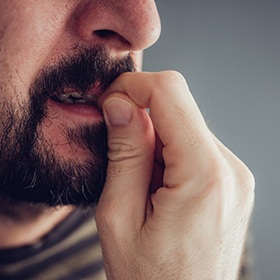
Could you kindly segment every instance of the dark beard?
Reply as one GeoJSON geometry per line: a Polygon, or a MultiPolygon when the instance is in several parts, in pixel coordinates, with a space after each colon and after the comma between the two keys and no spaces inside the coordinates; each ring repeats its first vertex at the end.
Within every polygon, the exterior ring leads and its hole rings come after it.
{"type": "Polygon", "coordinates": [[[107,165],[107,136],[106,127],[103,122],[93,126],[83,126],[73,129],[63,128],[63,132],[69,143],[78,145],[81,149],[86,149],[91,156],[87,162],[79,163],[56,156],[55,148],[46,141],[41,132],[43,119],[48,118],[47,101],[51,94],[58,92],[66,88],[70,88],[86,94],[90,87],[98,82],[104,91],[114,79],[124,72],[130,72],[134,70],[131,56],[116,61],[111,59],[105,49],[99,46],[92,49],[79,49],[73,57],[63,58],[59,64],[42,70],[38,75],[29,91],[30,100],[27,104],[23,104],[20,109],[14,107],[10,104],[5,106],[5,123],[2,124],[4,128],[0,140],[0,196],[6,200],[38,204],[39,203],[51,206],[72,204],[78,206],[84,206],[96,204],[100,196],[105,182],[107,165]],[[15,113],[20,110],[20,116],[15,113]]]}

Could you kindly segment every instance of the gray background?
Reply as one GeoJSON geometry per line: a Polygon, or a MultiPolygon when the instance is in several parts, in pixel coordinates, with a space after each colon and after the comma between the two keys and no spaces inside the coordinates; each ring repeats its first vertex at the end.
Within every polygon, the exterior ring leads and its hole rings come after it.
{"type": "Polygon", "coordinates": [[[256,177],[256,204],[252,224],[254,236],[256,265],[260,280],[280,280],[280,242],[278,237],[280,233],[280,150],[279,146],[280,140],[280,81],[279,77],[280,67],[279,45],[280,41],[280,1],[261,0],[250,1],[242,0],[221,1],[201,0],[158,0],[157,4],[162,18],[162,26],[163,30],[161,38],[157,44],[145,53],[144,70],[156,71],[166,69],[175,69],[183,73],[210,127],[216,135],[250,167],[256,177]]]}

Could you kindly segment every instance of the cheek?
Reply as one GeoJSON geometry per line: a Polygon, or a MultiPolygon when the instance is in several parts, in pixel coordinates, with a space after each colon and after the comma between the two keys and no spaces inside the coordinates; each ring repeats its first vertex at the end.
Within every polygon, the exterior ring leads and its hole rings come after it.
{"type": "Polygon", "coordinates": [[[0,106],[1,112],[8,102],[14,104],[16,108],[28,101],[28,94],[29,88],[39,71],[47,62],[48,58],[53,51],[52,50],[64,27],[64,19],[66,11],[61,8],[54,5],[55,1],[51,0],[39,0],[41,1],[29,0],[19,1],[10,0],[8,1],[0,1],[0,91],[1,101],[0,106]],[[1,11],[5,11],[4,15],[1,11]]]}
{"type": "Polygon", "coordinates": [[[5,75],[21,81],[25,86],[29,86],[31,83],[33,78],[48,55],[48,51],[49,43],[47,45],[41,37],[34,32],[30,33],[27,27],[24,32],[20,32],[17,28],[14,30],[8,34],[6,34],[10,36],[5,36],[3,42],[4,43],[0,42],[2,46],[1,57],[5,64],[6,71],[5,72],[1,66],[1,76],[5,75]],[[14,38],[18,38],[15,40],[14,38]]]}
{"type": "Polygon", "coordinates": [[[5,67],[9,69],[4,72],[2,66],[0,70],[2,75],[12,72],[13,77],[17,76],[17,79],[21,80],[27,88],[31,83],[34,76],[47,62],[49,57],[53,52],[54,47],[64,31],[67,21],[67,8],[63,0],[60,4],[53,0],[29,0],[19,1],[9,0],[4,6],[0,0],[0,64],[5,63],[5,67]],[[6,12],[2,18],[1,6],[3,6],[6,12]]]}
{"type": "Polygon", "coordinates": [[[5,143],[6,139],[5,138],[7,131],[13,131],[15,127],[25,116],[24,108],[23,104],[26,103],[23,101],[21,96],[14,94],[15,89],[15,85],[12,85],[12,83],[10,80],[8,83],[1,81],[0,86],[0,144],[5,143]]]}
{"type": "Polygon", "coordinates": [[[28,88],[25,83],[21,78],[19,73],[16,69],[12,69],[8,67],[2,63],[0,63],[0,67],[1,71],[0,76],[0,106],[1,120],[5,116],[9,117],[9,114],[12,114],[22,118],[22,117],[26,111],[27,105],[29,101],[28,88]]]}

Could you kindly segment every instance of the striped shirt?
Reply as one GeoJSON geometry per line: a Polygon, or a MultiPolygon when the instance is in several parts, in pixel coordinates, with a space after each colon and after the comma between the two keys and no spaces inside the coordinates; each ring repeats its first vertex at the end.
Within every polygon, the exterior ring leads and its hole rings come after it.
{"type": "MultiPolygon", "coordinates": [[[[43,237],[40,241],[34,244],[17,248],[0,250],[0,280],[6,280],[10,279],[17,280],[70,280],[87,279],[102,280],[106,279],[105,273],[103,267],[102,254],[93,215],[93,213],[86,213],[82,209],[77,209],[67,217],[67,218],[54,228],[52,232],[43,237]]],[[[240,276],[240,280],[253,280],[251,258],[248,258],[248,249],[246,249],[243,259],[240,276]]]]}
{"type": "Polygon", "coordinates": [[[93,213],[86,213],[79,209],[77,209],[71,214],[52,231],[35,244],[13,249],[0,250],[0,279],[21,279],[52,280],[91,279],[102,280],[106,279],[103,268],[102,255],[93,216],[93,213]]]}

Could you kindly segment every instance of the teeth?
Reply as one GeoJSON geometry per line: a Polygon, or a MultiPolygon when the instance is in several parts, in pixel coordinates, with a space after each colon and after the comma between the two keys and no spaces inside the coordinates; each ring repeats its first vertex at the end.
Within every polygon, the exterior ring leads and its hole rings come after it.
{"type": "Polygon", "coordinates": [[[77,92],[70,92],[64,93],[66,92],[60,92],[62,93],[58,93],[57,96],[59,99],[63,101],[67,99],[71,96],[75,98],[82,98],[82,95],[77,92]]]}
{"type": "Polygon", "coordinates": [[[61,101],[64,101],[68,99],[71,94],[70,93],[66,93],[62,92],[64,93],[58,93],[57,96],[61,101]]]}
{"type": "Polygon", "coordinates": [[[69,104],[77,103],[82,104],[89,103],[93,103],[97,101],[97,97],[93,95],[87,94],[89,95],[81,95],[80,93],[76,92],[72,91],[74,92],[61,92],[56,94],[56,96],[61,102],[69,104]]]}
{"type": "Polygon", "coordinates": [[[72,92],[68,94],[71,96],[77,98],[83,98],[82,95],[77,92],[72,92]]]}

